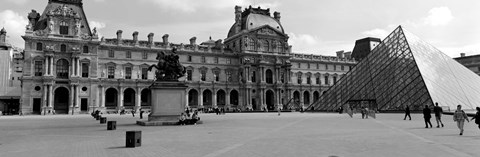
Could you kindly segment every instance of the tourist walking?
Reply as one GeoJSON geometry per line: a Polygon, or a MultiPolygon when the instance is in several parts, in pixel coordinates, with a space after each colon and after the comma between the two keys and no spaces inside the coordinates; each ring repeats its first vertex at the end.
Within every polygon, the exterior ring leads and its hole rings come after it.
{"type": "Polygon", "coordinates": [[[143,114],[144,112],[141,108],[139,109],[140,113],[140,119],[143,119],[143,114]]]}
{"type": "Polygon", "coordinates": [[[474,121],[472,120],[475,119],[475,122],[478,126],[480,130],[480,107],[476,107],[477,112],[476,112],[475,116],[470,120],[474,121]]]}
{"type": "Polygon", "coordinates": [[[404,119],[405,121],[408,115],[409,119],[410,120],[411,120],[410,111],[408,104],[405,109],[405,115],[404,119]]]}
{"type": "Polygon", "coordinates": [[[442,108],[438,106],[438,102],[436,102],[434,108],[434,112],[437,124],[437,128],[439,128],[441,123],[441,127],[445,127],[444,126],[444,125],[441,120],[441,117],[443,113],[443,109],[442,108]]]}
{"type": "Polygon", "coordinates": [[[461,109],[462,106],[460,105],[458,105],[456,110],[453,116],[453,119],[456,123],[457,121],[457,126],[460,130],[460,134],[458,135],[463,135],[464,129],[464,121],[467,120],[465,121],[469,122],[468,117],[464,111],[462,110],[461,109]]]}
{"type": "Polygon", "coordinates": [[[432,125],[430,120],[431,118],[431,111],[428,106],[429,105],[425,105],[425,108],[423,110],[424,119],[426,127],[424,128],[428,128],[428,123],[430,126],[431,129],[432,127],[432,125]]]}

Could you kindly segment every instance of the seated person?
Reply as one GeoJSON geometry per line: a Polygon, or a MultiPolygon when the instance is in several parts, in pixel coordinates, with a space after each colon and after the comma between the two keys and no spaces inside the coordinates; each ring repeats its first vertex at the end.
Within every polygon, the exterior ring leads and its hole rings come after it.
{"type": "Polygon", "coordinates": [[[190,124],[195,124],[196,126],[196,122],[200,120],[200,116],[199,118],[198,113],[196,110],[193,114],[191,119],[190,120],[190,124]]]}
{"type": "Polygon", "coordinates": [[[185,125],[187,120],[186,117],[186,115],[182,112],[179,118],[179,120],[178,124],[181,125],[185,125]]]}

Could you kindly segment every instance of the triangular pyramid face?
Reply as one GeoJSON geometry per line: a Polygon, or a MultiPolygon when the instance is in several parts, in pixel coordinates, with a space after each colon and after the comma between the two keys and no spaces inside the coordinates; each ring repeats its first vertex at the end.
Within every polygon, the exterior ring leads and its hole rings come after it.
{"type": "Polygon", "coordinates": [[[366,107],[381,110],[403,110],[406,105],[409,105],[411,109],[418,110],[422,108],[426,105],[433,105],[434,102],[438,102],[440,106],[447,106],[453,111],[459,103],[467,109],[473,109],[480,104],[480,77],[475,74],[454,60],[444,54],[434,47],[408,32],[404,32],[400,26],[387,37],[365,58],[359,63],[333,86],[315,103],[311,106],[316,110],[334,110],[347,104],[355,108],[366,107]]]}

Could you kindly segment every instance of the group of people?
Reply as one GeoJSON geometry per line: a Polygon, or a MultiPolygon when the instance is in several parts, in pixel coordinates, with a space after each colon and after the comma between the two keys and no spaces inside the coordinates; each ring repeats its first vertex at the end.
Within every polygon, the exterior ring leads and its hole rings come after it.
{"type": "Polygon", "coordinates": [[[199,115],[198,117],[198,112],[196,109],[191,116],[190,114],[191,112],[192,111],[187,109],[186,111],[181,113],[179,117],[179,121],[178,124],[181,125],[186,125],[191,124],[196,125],[196,124],[200,119],[199,115]]]}
{"type": "MultiPolygon", "coordinates": [[[[140,114],[139,113],[140,119],[143,119],[143,114],[145,113],[144,109],[143,111],[141,107],[139,110],[140,114]]],[[[126,114],[126,110],[124,109],[123,108],[120,112],[120,115],[122,115],[126,114]]],[[[134,118],[135,116],[136,111],[134,110],[132,110],[131,113],[134,118]]]]}
{"type": "MultiPolygon", "coordinates": [[[[469,122],[468,115],[462,110],[462,106],[457,104],[457,108],[453,114],[453,119],[457,124],[457,126],[460,131],[459,135],[463,135],[464,129],[464,125],[465,121],[469,122]]],[[[433,106],[433,110],[437,124],[436,128],[444,127],[444,125],[441,118],[443,113],[443,109],[439,106],[437,102],[436,102],[434,108],[433,106]]],[[[433,128],[432,124],[430,120],[432,118],[431,115],[431,111],[429,106],[427,105],[426,104],[423,110],[423,115],[425,124],[425,128],[433,128]]],[[[477,112],[476,112],[475,116],[471,119],[473,121],[475,118],[475,122],[478,126],[480,130],[480,107],[476,107],[477,112]]],[[[405,121],[408,116],[410,121],[411,119],[409,106],[408,105],[405,109],[405,115],[404,119],[405,121]]]]}

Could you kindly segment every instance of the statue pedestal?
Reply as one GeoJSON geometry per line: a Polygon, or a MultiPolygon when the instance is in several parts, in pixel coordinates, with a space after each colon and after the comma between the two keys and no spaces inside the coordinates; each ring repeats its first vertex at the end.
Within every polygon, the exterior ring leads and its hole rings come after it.
{"type": "Polygon", "coordinates": [[[180,114],[185,111],[186,97],[186,90],[187,86],[182,82],[156,82],[150,87],[151,93],[152,91],[151,100],[152,106],[150,115],[148,117],[148,121],[137,121],[137,125],[148,126],[173,125],[177,124],[180,114]]]}

